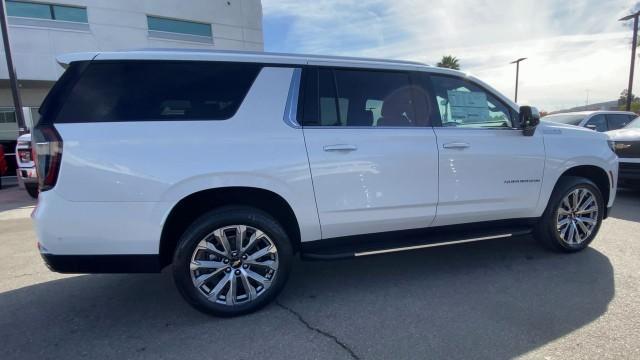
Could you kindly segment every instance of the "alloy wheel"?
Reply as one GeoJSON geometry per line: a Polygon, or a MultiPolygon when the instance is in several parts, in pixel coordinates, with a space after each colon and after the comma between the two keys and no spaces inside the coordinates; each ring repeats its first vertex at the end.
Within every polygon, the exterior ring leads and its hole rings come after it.
{"type": "Polygon", "coordinates": [[[231,306],[250,302],[262,295],[272,284],[277,274],[278,266],[278,251],[273,241],[262,231],[254,227],[243,225],[233,225],[217,229],[207,235],[199,242],[192,255],[189,269],[193,285],[210,301],[231,306]]]}
{"type": "Polygon", "coordinates": [[[595,196],[589,189],[583,188],[577,188],[567,194],[560,203],[557,213],[556,220],[556,229],[561,240],[568,245],[578,245],[588,239],[595,229],[598,223],[598,211],[599,213],[598,203],[595,196]]]}

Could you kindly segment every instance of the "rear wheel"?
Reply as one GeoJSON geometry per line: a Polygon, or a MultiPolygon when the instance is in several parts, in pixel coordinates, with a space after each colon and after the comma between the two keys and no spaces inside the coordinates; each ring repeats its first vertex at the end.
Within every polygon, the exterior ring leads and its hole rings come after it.
{"type": "Polygon", "coordinates": [[[217,316],[233,316],[255,311],[269,303],[283,288],[288,276],[292,259],[292,248],[286,233],[279,223],[269,215],[259,210],[247,207],[226,207],[206,213],[194,222],[183,235],[174,256],[173,267],[174,280],[183,297],[198,310],[217,316]]]}
{"type": "Polygon", "coordinates": [[[602,222],[604,211],[604,204],[602,194],[596,185],[588,179],[579,177],[563,177],[559,181],[549,201],[547,208],[535,229],[534,235],[542,244],[551,249],[566,252],[576,252],[588,247],[597,234],[602,222]]]}

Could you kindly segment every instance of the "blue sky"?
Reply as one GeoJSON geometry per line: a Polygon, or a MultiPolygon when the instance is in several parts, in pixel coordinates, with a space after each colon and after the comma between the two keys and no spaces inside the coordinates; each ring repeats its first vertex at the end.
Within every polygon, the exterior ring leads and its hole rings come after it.
{"type": "Polygon", "coordinates": [[[636,0],[417,0],[263,0],[265,51],[354,56],[415,60],[434,65],[443,55],[452,54],[460,59],[463,70],[476,75],[511,97],[514,91],[515,69],[509,62],[520,57],[529,57],[522,65],[520,83],[520,102],[532,104],[544,110],[553,110],[585,104],[588,92],[590,103],[617,99],[621,90],[626,88],[630,58],[631,29],[617,20],[635,6],[636,0]]]}

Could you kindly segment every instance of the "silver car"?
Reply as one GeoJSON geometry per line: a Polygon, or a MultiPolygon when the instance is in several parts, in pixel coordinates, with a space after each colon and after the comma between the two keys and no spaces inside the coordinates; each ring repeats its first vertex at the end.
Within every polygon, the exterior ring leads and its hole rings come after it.
{"type": "Polygon", "coordinates": [[[572,112],[548,115],[542,118],[542,120],[552,122],[585,127],[599,132],[603,132],[621,129],[635,119],[638,115],[632,112],[620,111],[585,111],[581,112],[572,112]]]}

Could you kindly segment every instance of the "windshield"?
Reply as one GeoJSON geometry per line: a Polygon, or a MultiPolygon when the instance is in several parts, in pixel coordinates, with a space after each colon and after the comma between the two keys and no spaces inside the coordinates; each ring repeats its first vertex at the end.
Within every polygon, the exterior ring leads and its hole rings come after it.
{"type": "Polygon", "coordinates": [[[542,120],[559,123],[571,125],[579,125],[581,121],[585,118],[585,115],[567,114],[563,114],[565,115],[552,115],[543,117],[542,120]]]}
{"type": "Polygon", "coordinates": [[[626,129],[635,128],[640,129],[640,117],[637,118],[627,125],[625,127],[626,129]]]}

